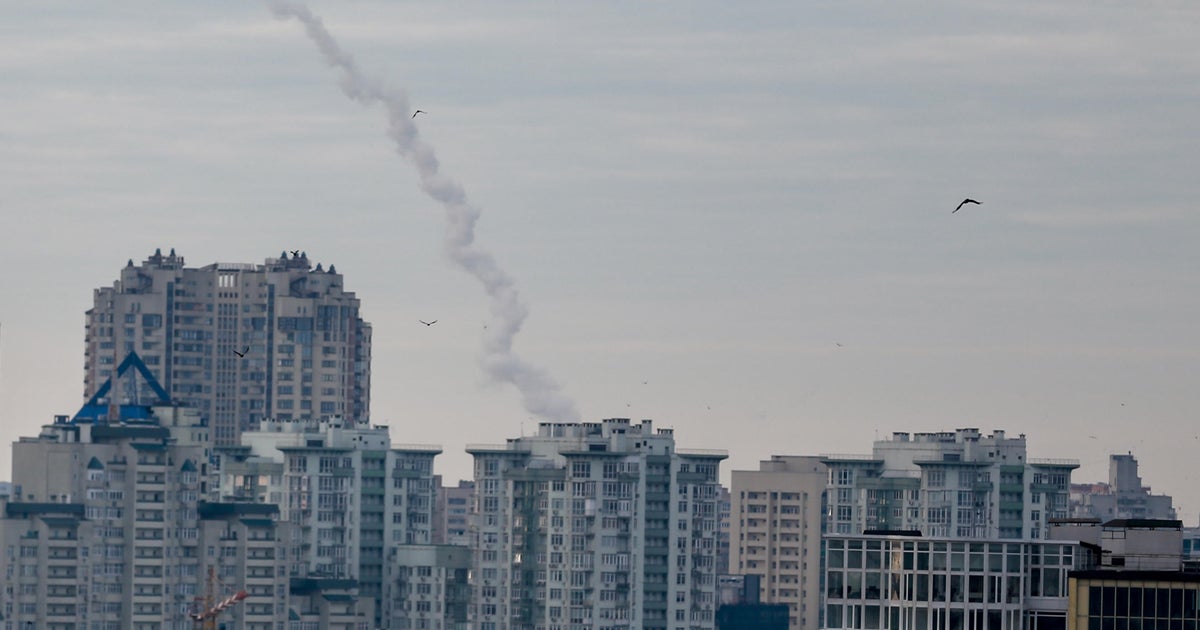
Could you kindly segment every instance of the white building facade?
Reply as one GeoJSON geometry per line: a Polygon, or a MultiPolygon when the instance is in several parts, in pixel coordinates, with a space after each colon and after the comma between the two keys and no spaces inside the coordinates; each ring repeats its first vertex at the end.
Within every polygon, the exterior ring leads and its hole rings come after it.
{"type": "Polygon", "coordinates": [[[855,534],[870,530],[919,530],[927,536],[942,537],[1020,539],[1044,537],[1047,520],[1069,516],[1070,473],[1080,465],[1077,460],[1028,459],[1024,434],[1012,439],[999,430],[987,436],[972,428],[938,433],[894,433],[892,439],[875,441],[872,455],[825,455],[821,460],[828,468],[826,528],[829,533],[855,534]]]}
{"type": "Polygon", "coordinates": [[[280,505],[280,519],[291,525],[290,551],[293,577],[357,581],[357,596],[373,600],[377,626],[389,614],[388,603],[397,599],[387,589],[395,587],[385,579],[385,562],[395,547],[408,544],[429,544],[432,537],[434,492],[433,460],[442,449],[432,446],[392,446],[387,426],[360,427],[336,418],[316,420],[262,420],[257,430],[242,433],[242,446],[216,449],[217,500],[240,500],[280,505]]]}
{"type": "Polygon", "coordinates": [[[471,627],[481,630],[552,630],[713,629],[716,605],[716,558],[718,550],[719,463],[728,456],[722,451],[677,450],[672,430],[654,430],[649,419],[633,425],[628,419],[610,419],[595,423],[540,423],[537,434],[511,439],[503,446],[468,446],[475,460],[475,491],[471,528],[473,556],[471,627]]]}

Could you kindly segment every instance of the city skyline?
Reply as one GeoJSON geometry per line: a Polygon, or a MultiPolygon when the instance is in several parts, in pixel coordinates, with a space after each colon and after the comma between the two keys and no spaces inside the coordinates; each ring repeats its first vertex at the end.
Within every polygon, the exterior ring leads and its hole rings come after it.
{"type": "MultiPolygon", "coordinates": [[[[903,430],[1002,429],[1030,435],[1030,456],[1079,458],[1074,482],[1105,480],[1109,453],[1133,452],[1155,492],[1173,495],[1185,523],[1196,524],[1200,505],[1189,460],[1200,443],[1190,417],[1200,399],[1187,377],[1197,369],[1196,197],[1194,91],[1200,68],[1189,43],[1200,13],[1191,5],[1046,7],[1033,3],[975,6],[929,2],[908,7],[771,5],[741,12],[716,4],[600,8],[524,3],[503,10],[480,4],[434,7],[316,4],[312,7],[366,73],[387,78],[426,113],[413,121],[482,210],[478,238],[511,272],[530,311],[514,348],[560,383],[585,420],[630,416],[681,430],[686,446],[728,448],[723,477],[773,455],[868,452],[868,437],[903,430]],[[950,215],[964,196],[983,202],[950,215]]],[[[448,480],[471,477],[465,442],[491,442],[536,426],[512,389],[490,384],[478,365],[489,306],[479,288],[441,254],[442,219],[390,145],[379,111],[351,103],[296,24],[276,21],[262,5],[221,2],[199,7],[13,8],[5,33],[0,126],[0,265],[0,441],[10,443],[80,404],[84,316],[94,287],[106,285],[126,260],[173,247],[195,263],[256,261],[295,248],[345,274],[374,330],[372,423],[391,425],[394,441],[442,444],[439,472],[448,480]]],[[[9,476],[11,453],[0,448],[0,478],[9,476]]]]}

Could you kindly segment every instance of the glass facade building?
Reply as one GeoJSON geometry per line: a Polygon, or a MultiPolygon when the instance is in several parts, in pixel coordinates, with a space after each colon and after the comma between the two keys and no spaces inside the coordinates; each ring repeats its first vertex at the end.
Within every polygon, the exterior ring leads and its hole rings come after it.
{"type": "Polygon", "coordinates": [[[881,630],[1058,630],[1066,627],[1068,572],[1086,566],[1087,555],[1075,541],[1009,541],[937,538],[892,535],[830,536],[826,538],[825,599],[825,627],[881,630]]]}
{"type": "Polygon", "coordinates": [[[1070,630],[1197,630],[1200,626],[1200,575],[1168,571],[1100,571],[1077,571],[1070,575],[1071,601],[1070,630]]]}

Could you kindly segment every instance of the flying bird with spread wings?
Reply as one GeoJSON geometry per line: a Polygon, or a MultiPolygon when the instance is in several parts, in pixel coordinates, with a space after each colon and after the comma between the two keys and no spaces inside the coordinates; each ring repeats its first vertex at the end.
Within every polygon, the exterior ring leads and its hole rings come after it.
{"type": "Polygon", "coordinates": [[[422,320],[417,320],[421,323],[427,326],[431,326],[436,323],[437,323],[438,320],[433,320],[429,322],[426,322],[422,320]]]}
{"type": "Polygon", "coordinates": [[[234,354],[235,354],[240,358],[244,358],[245,354],[250,350],[249,346],[248,346],[241,352],[239,352],[235,350],[233,350],[234,354]]]}
{"type": "Polygon", "coordinates": [[[965,205],[969,203],[972,204],[981,205],[981,202],[968,198],[966,198],[960,203],[952,213],[955,213],[965,205]]]}
{"type": "Polygon", "coordinates": [[[300,255],[300,251],[298,250],[291,250],[291,252],[293,256],[298,258],[300,255]]]}
{"type": "Polygon", "coordinates": [[[416,115],[419,114],[427,114],[427,112],[417,109],[413,114],[411,118],[411,119],[415,119],[416,115]]]}

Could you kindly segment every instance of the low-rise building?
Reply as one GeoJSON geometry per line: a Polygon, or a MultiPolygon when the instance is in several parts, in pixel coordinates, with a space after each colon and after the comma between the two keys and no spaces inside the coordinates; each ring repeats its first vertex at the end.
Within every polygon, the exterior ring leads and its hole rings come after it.
{"type": "Polygon", "coordinates": [[[1066,522],[1051,524],[1052,531],[1061,536],[1073,536],[1090,541],[1083,544],[1098,548],[1100,562],[1095,566],[1071,572],[1069,576],[1070,597],[1068,618],[1070,630],[1088,630],[1094,628],[1186,629],[1200,626],[1200,574],[1185,572],[1181,544],[1183,538],[1181,521],[1169,519],[1116,519],[1100,524],[1098,520],[1071,519],[1066,522]]]}
{"type": "Polygon", "coordinates": [[[1093,554],[1076,541],[928,538],[884,533],[877,535],[830,535],[826,537],[825,602],[824,628],[904,630],[1035,630],[1062,629],[1066,625],[1068,601],[1068,574],[1072,569],[1092,567],[1093,554]]]}

